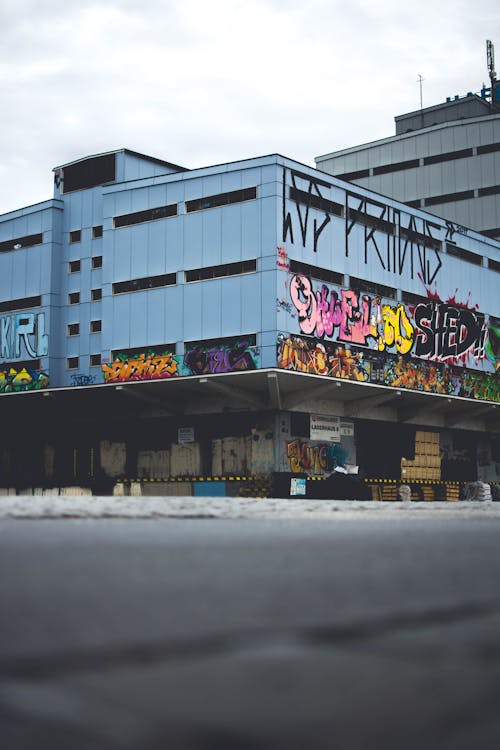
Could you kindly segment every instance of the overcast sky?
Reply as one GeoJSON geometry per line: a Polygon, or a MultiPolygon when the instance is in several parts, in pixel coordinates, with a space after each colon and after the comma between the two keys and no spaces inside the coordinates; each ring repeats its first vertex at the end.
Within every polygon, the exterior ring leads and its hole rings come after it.
{"type": "Polygon", "coordinates": [[[0,214],[52,197],[52,168],[84,156],[124,147],[192,168],[276,152],[313,166],[315,156],[394,134],[394,116],[420,108],[418,74],[423,75],[423,106],[437,104],[450,95],[478,92],[487,77],[485,39],[497,42],[498,69],[500,65],[500,2],[494,0],[203,0],[0,0],[0,63],[2,136],[0,140],[0,214]]]}

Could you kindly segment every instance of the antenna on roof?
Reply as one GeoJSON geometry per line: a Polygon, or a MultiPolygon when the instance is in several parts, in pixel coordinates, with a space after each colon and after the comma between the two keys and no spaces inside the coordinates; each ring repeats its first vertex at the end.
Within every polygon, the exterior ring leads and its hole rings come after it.
{"type": "Polygon", "coordinates": [[[425,80],[420,73],[418,76],[417,82],[419,83],[420,93],[420,108],[422,111],[423,107],[423,99],[422,82],[425,80]]]}
{"type": "Polygon", "coordinates": [[[496,77],[494,55],[494,46],[491,40],[486,40],[487,58],[487,63],[488,69],[492,90],[493,91],[494,85],[496,81],[496,77]]]}

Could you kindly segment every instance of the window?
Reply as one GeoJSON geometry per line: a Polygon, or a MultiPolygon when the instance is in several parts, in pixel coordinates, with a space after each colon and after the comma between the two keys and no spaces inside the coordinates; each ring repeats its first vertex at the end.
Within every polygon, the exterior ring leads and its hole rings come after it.
{"type": "Polygon", "coordinates": [[[92,320],[90,323],[90,332],[93,333],[97,333],[101,332],[102,328],[102,321],[100,320],[92,320]]]}
{"type": "Polygon", "coordinates": [[[68,324],[67,329],[67,335],[70,336],[75,336],[79,335],[80,331],[80,324],[78,323],[74,323],[72,324],[68,324]]]}
{"type": "Polygon", "coordinates": [[[176,352],[176,343],[167,343],[169,344],[148,345],[135,347],[127,349],[123,348],[112,350],[111,355],[112,361],[119,357],[124,360],[136,359],[145,354],[161,355],[166,353],[175,354],[176,352]]]}
{"type": "Polygon", "coordinates": [[[40,232],[39,234],[35,234],[0,242],[0,252],[8,252],[8,251],[31,247],[43,243],[43,236],[40,232]]]}
{"type": "Polygon", "coordinates": [[[429,302],[429,298],[424,296],[418,295],[414,293],[406,291],[402,291],[402,302],[411,305],[416,305],[429,302]]]}
{"type": "Polygon", "coordinates": [[[72,305],[77,304],[80,302],[80,292],[73,292],[68,295],[68,304],[72,305]]]}
{"type": "Polygon", "coordinates": [[[488,187],[478,189],[478,195],[479,197],[483,197],[491,195],[495,195],[500,193],[500,185],[497,185],[488,187]]]}
{"type": "Polygon", "coordinates": [[[68,357],[67,360],[67,369],[78,369],[79,367],[79,357],[68,357]]]}
{"type": "Polygon", "coordinates": [[[459,150],[451,152],[442,153],[430,156],[424,158],[424,164],[425,166],[438,163],[460,159],[470,157],[473,155],[472,147],[467,149],[459,150]]]}
{"type": "Polygon", "coordinates": [[[496,143],[489,144],[477,147],[477,153],[478,155],[496,152],[500,150],[500,142],[496,142],[496,143]]]}
{"type": "Polygon", "coordinates": [[[354,171],[346,173],[336,175],[334,176],[342,180],[349,181],[369,177],[369,169],[362,169],[360,170],[354,171]]]}
{"type": "Polygon", "coordinates": [[[141,278],[132,280],[114,283],[112,287],[113,294],[117,294],[140,291],[155,288],[170,286],[176,284],[176,273],[171,273],[157,276],[141,278]]]}
{"type": "Polygon", "coordinates": [[[424,206],[427,207],[428,206],[451,202],[455,202],[463,200],[474,199],[474,190],[468,190],[459,192],[434,196],[424,199],[424,206]]]}
{"type": "Polygon", "coordinates": [[[387,286],[373,282],[369,282],[352,276],[350,278],[350,286],[354,289],[363,292],[372,294],[376,296],[392,299],[396,299],[396,290],[387,286]]]}
{"type": "Polygon", "coordinates": [[[69,271],[69,273],[73,273],[80,272],[81,270],[81,261],[79,260],[73,260],[75,261],[70,261],[68,265],[69,271]]]}
{"type": "Polygon", "coordinates": [[[126,226],[129,226],[161,219],[177,215],[177,204],[171,204],[128,214],[114,217],[113,224],[115,229],[126,226]]]}
{"type": "Polygon", "coordinates": [[[500,273],[500,262],[490,258],[489,260],[488,258],[488,266],[490,269],[500,273]]]}
{"type": "Polygon", "coordinates": [[[99,353],[95,354],[91,354],[90,357],[90,366],[92,367],[101,365],[101,355],[102,354],[99,353]]]}
{"type": "Polygon", "coordinates": [[[290,199],[298,203],[323,211],[328,214],[332,214],[341,217],[344,215],[344,209],[342,205],[315,194],[304,191],[292,186],[289,189],[289,195],[290,199]]]}
{"type": "Polygon", "coordinates": [[[64,193],[69,193],[74,191],[93,187],[114,181],[115,179],[115,153],[87,158],[67,166],[63,170],[63,183],[64,193]]]}
{"type": "Polygon", "coordinates": [[[470,251],[460,248],[455,245],[450,243],[446,243],[446,248],[447,254],[461,259],[467,262],[477,265],[482,265],[482,257],[470,251]]]}
{"type": "Polygon", "coordinates": [[[92,269],[97,269],[102,267],[103,263],[103,261],[102,256],[94,256],[92,257],[92,261],[91,263],[92,269]]]}
{"type": "Polygon", "coordinates": [[[186,210],[187,213],[231,204],[244,202],[256,199],[257,195],[257,187],[251,187],[210,196],[192,200],[185,202],[186,210]]]}
{"type": "Polygon", "coordinates": [[[76,243],[81,242],[81,230],[74,230],[69,233],[69,242],[72,243],[76,243]]]}
{"type": "Polygon", "coordinates": [[[92,227],[92,239],[95,239],[102,238],[103,234],[103,226],[99,225],[97,226],[92,227]]]}
{"type": "Polygon", "coordinates": [[[102,290],[101,288],[91,289],[91,301],[98,301],[102,299],[102,290]]]}
{"type": "Polygon", "coordinates": [[[341,286],[344,284],[344,276],[343,274],[326,269],[320,268],[296,261],[297,260],[290,260],[289,265],[290,271],[293,273],[308,276],[314,279],[341,286]]]}
{"type": "Polygon", "coordinates": [[[15,310],[20,310],[33,308],[40,307],[42,303],[42,300],[41,296],[34,296],[30,297],[0,302],[0,312],[7,312],[15,310]]]}
{"type": "Polygon", "coordinates": [[[378,166],[373,169],[373,175],[377,175],[386,174],[390,173],[419,167],[419,159],[413,159],[400,162],[395,162],[390,164],[378,166]]]}
{"type": "Polygon", "coordinates": [[[215,266],[193,269],[189,271],[185,271],[185,281],[190,282],[217,278],[240,275],[256,271],[256,260],[243,261],[215,266]]]}

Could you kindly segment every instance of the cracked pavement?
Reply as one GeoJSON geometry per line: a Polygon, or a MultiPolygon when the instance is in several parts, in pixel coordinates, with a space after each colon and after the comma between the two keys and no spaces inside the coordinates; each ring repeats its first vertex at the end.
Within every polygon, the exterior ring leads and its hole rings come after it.
{"type": "MultiPolygon", "coordinates": [[[[320,502],[317,518],[310,509],[290,518],[276,506],[271,517],[215,517],[221,508],[204,500],[202,518],[55,518],[11,517],[4,511],[0,526],[0,716],[2,750],[167,748],[192,750],[270,748],[311,749],[350,748],[488,750],[500,746],[498,692],[500,685],[500,513],[492,506],[414,509],[396,508],[374,511],[359,506],[334,510],[320,502]]],[[[186,516],[185,503],[175,511],[186,516]]]]}

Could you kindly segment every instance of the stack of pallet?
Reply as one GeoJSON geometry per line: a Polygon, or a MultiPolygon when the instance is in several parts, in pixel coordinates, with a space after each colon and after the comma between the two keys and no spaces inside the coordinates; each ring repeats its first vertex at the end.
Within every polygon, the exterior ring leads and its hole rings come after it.
{"type": "Polygon", "coordinates": [[[382,501],[398,501],[398,488],[396,484],[384,484],[382,486],[381,497],[382,501]]]}
{"type": "Polygon", "coordinates": [[[425,485],[421,487],[421,489],[422,497],[423,501],[434,501],[435,499],[435,487],[433,486],[425,486],[425,485]]]}
{"type": "Polygon", "coordinates": [[[439,443],[439,433],[421,431],[417,431],[415,436],[414,459],[401,458],[401,476],[405,481],[420,480],[440,480],[441,476],[441,463],[439,443]]]}

